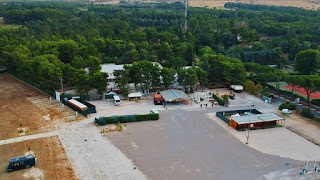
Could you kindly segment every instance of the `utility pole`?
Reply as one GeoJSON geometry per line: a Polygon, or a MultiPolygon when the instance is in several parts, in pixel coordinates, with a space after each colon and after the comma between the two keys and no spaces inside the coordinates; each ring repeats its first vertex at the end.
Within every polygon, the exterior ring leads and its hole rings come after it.
{"type": "Polygon", "coordinates": [[[186,33],[188,28],[187,25],[187,20],[188,10],[188,6],[189,0],[186,0],[184,1],[185,5],[184,20],[184,24],[183,29],[184,37],[185,39],[185,35],[186,33]]]}
{"type": "Polygon", "coordinates": [[[64,91],[63,88],[63,78],[61,76],[61,82],[60,80],[61,88],[61,93],[62,95],[64,91]]]}
{"type": "Polygon", "coordinates": [[[247,106],[250,107],[249,121],[248,127],[248,131],[246,144],[249,144],[249,139],[250,125],[251,125],[250,122],[251,118],[250,120],[251,116],[251,114],[252,110],[251,112],[251,107],[255,106],[252,104],[247,106]]]}

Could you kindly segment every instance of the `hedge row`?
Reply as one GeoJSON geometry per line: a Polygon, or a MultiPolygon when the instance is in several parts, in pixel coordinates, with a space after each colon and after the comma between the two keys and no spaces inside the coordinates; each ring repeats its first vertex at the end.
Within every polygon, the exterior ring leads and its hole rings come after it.
{"type": "Polygon", "coordinates": [[[285,103],[284,103],[279,106],[279,110],[286,109],[291,110],[295,110],[296,108],[295,104],[287,102],[285,103]]]}
{"type": "Polygon", "coordinates": [[[313,99],[312,98],[311,103],[317,106],[320,106],[320,99],[313,99]]]}
{"type": "Polygon", "coordinates": [[[225,105],[225,101],[219,97],[217,96],[213,93],[212,97],[220,104],[218,105],[224,106],[225,105]]]}
{"type": "Polygon", "coordinates": [[[159,114],[142,114],[138,115],[133,115],[115,116],[105,117],[95,118],[95,123],[96,123],[101,126],[108,124],[122,123],[133,122],[145,121],[154,120],[158,120],[159,118],[159,114]]]}
{"type": "Polygon", "coordinates": [[[311,112],[309,108],[305,108],[301,110],[301,115],[308,118],[313,119],[315,118],[314,114],[311,112]]]}

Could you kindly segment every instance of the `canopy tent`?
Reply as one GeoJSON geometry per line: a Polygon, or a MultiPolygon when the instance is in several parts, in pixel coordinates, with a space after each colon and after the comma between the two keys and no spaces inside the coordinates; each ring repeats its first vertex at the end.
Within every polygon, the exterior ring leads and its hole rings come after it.
{"type": "Polygon", "coordinates": [[[180,90],[172,89],[168,89],[170,90],[161,91],[160,93],[165,101],[168,102],[185,102],[190,100],[191,98],[184,92],[180,90]]]}
{"type": "Polygon", "coordinates": [[[128,96],[129,100],[136,99],[141,99],[142,95],[142,93],[140,92],[133,92],[135,93],[130,93],[128,96]]]}

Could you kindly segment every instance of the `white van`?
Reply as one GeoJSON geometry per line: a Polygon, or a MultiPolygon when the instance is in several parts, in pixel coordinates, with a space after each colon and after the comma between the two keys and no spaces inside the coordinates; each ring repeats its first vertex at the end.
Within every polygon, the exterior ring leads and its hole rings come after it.
{"type": "Polygon", "coordinates": [[[119,96],[118,95],[114,95],[113,97],[114,101],[114,105],[116,106],[120,105],[121,101],[119,96]]]}

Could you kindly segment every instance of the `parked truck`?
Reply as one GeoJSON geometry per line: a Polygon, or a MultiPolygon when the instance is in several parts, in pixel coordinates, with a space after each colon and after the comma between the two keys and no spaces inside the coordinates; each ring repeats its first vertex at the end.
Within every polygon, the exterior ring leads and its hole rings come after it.
{"type": "Polygon", "coordinates": [[[164,102],[164,100],[161,94],[154,94],[154,104],[157,105],[162,105],[164,102]]]}
{"type": "Polygon", "coordinates": [[[10,158],[9,163],[6,168],[7,172],[11,172],[17,170],[23,169],[25,168],[29,168],[36,165],[36,159],[33,153],[29,153],[23,156],[14,157],[10,158]]]}

